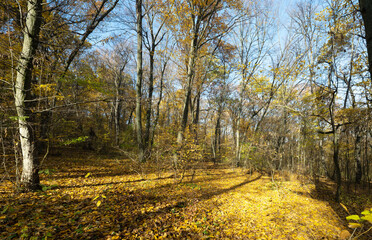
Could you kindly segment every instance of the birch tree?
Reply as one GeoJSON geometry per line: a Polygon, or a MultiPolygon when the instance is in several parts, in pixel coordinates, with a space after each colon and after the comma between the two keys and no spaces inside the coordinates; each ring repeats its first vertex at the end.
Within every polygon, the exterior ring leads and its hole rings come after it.
{"type": "Polygon", "coordinates": [[[14,90],[15,104],[17,112],[20,138],[20,144],[22,153],[23,165],[21,180],[23,187],[27,190],[33,190],[40,189],[40,185],[38,172],[39,168],[39,162],[37,156],[35,141],[35,133],[33,129],[32,122],[33,115],[31,111],[31,106],[33,99],[31,88],[33,64],[34,56],[39,43],[39,36],[42,19],[42,0],[27,0],[27,10],[26,23],[23,29],[23,43],[22,50],[17,69],[16,81],[14,90]]]}

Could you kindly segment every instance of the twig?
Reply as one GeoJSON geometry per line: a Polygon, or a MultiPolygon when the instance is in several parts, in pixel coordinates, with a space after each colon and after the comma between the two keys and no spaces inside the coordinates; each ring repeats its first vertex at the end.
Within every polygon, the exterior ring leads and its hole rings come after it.
{"type": "Polygon", "coordinates": [[[364,234],[368,232],[372,229],[372,227],[369,228],[369,229],[355,237],[355,239],[357,239],[364,234]]]}
{"type": "Polygon", "coordinates": [[[50,142],[48,138],[48,142],[46,152],[43,157],[43,158],[40,163],[40,168],[43,164],[43,163],[45,160],[49,153],[50,146],[50,142]]]}
{"type": "Polygon", "coordinates": [[[351,235],[350,234],[349,240],[351,240],[353,236],[357,229],[356,227],[351,235]]]}

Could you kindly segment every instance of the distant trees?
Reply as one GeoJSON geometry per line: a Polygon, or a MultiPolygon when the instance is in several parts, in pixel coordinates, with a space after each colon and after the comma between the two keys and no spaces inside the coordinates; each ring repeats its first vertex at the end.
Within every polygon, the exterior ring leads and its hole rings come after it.
{"type": "Polygon", "coordinates": [[[17,3],[10,2],[0,3],[1,17],[0,40],[2,52],[0,56],[0,83],[1,135],[14,150],[22,147],[24,166],[22,180],[26,188],[38,189],[38,160],[49,151],[48,146],[70,146],[90,148],[100,152],[120,149],[137,160],[137,164],[147,161],[164,161],[179,170],[192,165],[196,160],[211,160],[262,171],[288,170],[312,175],[315,181],[321,176],[327,176],[337,181],[340,187],[343,180],[359,183],[370,182],[371,169],[369,160],[370,153],[371,127],[370,116],[371,82],[369,78],[365,45],[360,32],[364,18],[368,52],[368,1],[360,1],[361,16],[351,1],[331,0],[318,5],[313,1],[299,2],[290,12],[290,23],[285,27],[277,27],[271,1],[228,1],[222,0],[186,1],[81,1],[77,4],[64,0],[42,3],[36,0],[17,3]],[[21,143],[11,142],[8,131],[17,120],[21,143]],[[104,37],[98,34],[100,24],[106,24],[104,29],[115,29],[115,34],[105,33],[104,37]],[[185,165],[181,167],[174,162],[175,158],[185,165]],[[101,45],[93,45],[93,36],[101,45]],[[108,16],[117,23],[106,22],[108,16]]]}

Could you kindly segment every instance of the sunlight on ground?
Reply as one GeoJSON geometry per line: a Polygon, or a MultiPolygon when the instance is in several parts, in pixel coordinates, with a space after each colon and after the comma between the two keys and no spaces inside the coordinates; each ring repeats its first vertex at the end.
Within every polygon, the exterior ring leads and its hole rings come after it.
{"type": "MultiPolygon", "coordinates": [[[[42,175],[42,183],[48,187],[45,192],[14,194],[7,191],[1,201],[1,206],[8,206],[2,209],[0,220],[0,238],[20,238],[27,239],[33,236],[37,239],[53,238],[60,239],[209,239],[336,239],[344,228],[341,220],[328,203],[317,199],[313,195],[314,185],[294,179],[290,181],[277,177],[272,178],[255,173],[251,175],[239,169],[198,169],[193,177],[188,173],[181,184],[176,184],[171,171],[160,174],[139,174],[129,168],[129,162],[108,160],[76,159],[58,163],[59,169],[55,167],[51,175],[42,175]]],[[[7,183],[0,188],[9,190],[11,184],[7,183]]]]}

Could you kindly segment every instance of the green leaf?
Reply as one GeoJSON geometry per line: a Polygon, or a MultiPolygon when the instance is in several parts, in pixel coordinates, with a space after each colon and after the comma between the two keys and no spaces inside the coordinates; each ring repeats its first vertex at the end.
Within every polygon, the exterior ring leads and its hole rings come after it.
{"type": "Polygon", "coordinates": [[[357,215],[349,215],[351,216],[347,216],[346,219],[347,220],[351,220],[360,221],[360,217],[357,215]]]}
{"type": "Polygon", "coordinates": [[[14,121],[23,120],[24,121],[30,117],[26,116],[20,117],[18,116],[11,116],[8,118],[14,121]]]}
{"type": "Polygon", "coordinates": [[[54,170],[52,169],[43,169],[45,170],[41,170],[40,169],[39,174],[51,175],[52,174],[54,170]]]}
{"type": "Polygon", "coordinates": [[[9,205],[5,206],[6,207],[2,210],[1,214],[5,214],[9,207],[9,205]]]}
{"type": "Polygon", "coordinates": [[[50,186],[42,185],[42,191],[44,192],[51,189],[51,187],[50,186]]]}
{"type": "Polygon", "coordinates": [[[82,136],[77,138],[67,140],[62,144],[67,145],[68,145],[80,143],[84,142],[90,137],[86,136],[82,136]]]}

